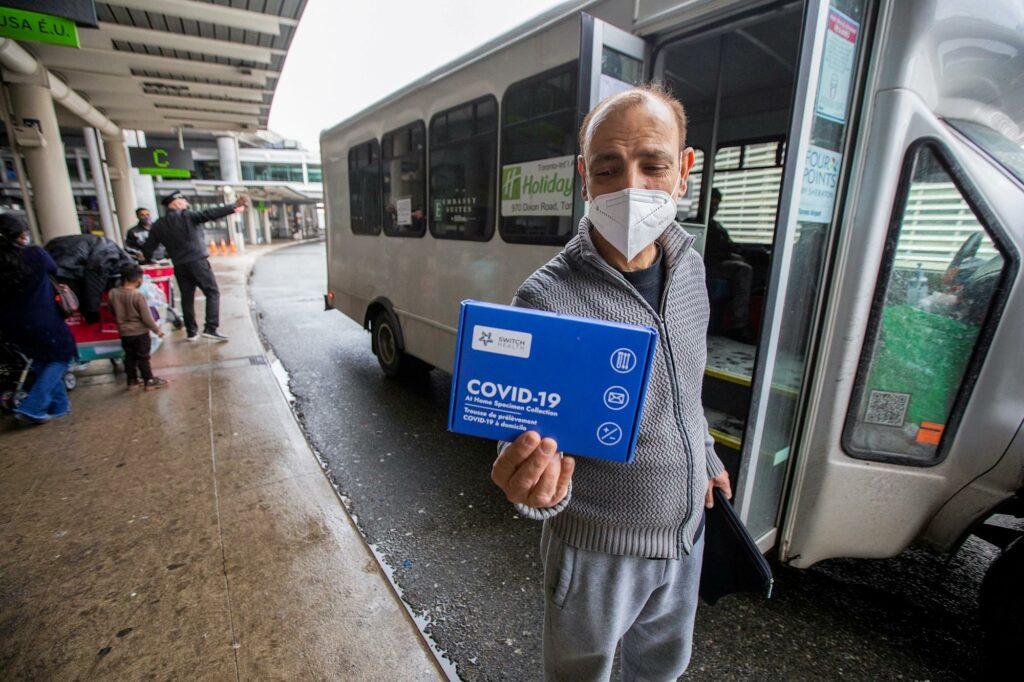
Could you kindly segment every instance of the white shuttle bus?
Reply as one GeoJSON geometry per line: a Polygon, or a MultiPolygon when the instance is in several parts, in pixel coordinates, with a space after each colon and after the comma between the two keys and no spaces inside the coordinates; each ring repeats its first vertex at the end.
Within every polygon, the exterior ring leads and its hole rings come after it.
{"type": "Polygon", "coordinates": [[[712,316],[703,400],[712,432],[735,483],[735,505],[762,549],[799,568],[832,557],[888,558],[915,544],[951,554],[973,533],[1004,548],[982,587],[985,614],[1011,623],[1024,621],[1024,539],[991,520],[994,515],[1024,516],[1024,289],[1020,274],[1024,224],[1024,0],[597,0],[564,3],[322,133],[328,227],[328,304],[365,326],[385,374],[451,367],[460,300],[509,301],[521,282],[567,242],[584,211],[575,170],[577,128],[585,112],[606,95],[646,80],[662,81],[684,104],[697,160],[677,217],[685,229],[704,235],[717,188],[714,217],[740,249],[754,283],[747,301],[708,263],[712,316]],[[751,344],[723,335],[737,306],[749,313],[751,344]]]}

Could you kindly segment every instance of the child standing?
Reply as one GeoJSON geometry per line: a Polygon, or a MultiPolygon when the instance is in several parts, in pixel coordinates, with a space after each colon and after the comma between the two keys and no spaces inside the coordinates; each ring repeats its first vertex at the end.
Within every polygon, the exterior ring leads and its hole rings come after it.
{"type": "Polygon", "coordinates": [[[118,324],[118,329],[125,355],[124,361],[129,390],[141,384],[146,391],[162,388],[169,384],[166,380],[153,376],[150,365],[150,330],[162,338],[164,333],[152,318],[146,297],[138,290],[143,280],[143,270],[137,265],[128,265],[122,271],[122,286],[109,292],[109,304],[118,324]]]}

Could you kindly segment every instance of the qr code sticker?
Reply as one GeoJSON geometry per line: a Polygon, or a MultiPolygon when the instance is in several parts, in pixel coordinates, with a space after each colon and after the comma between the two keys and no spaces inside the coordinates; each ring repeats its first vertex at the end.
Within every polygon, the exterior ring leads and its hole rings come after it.
{"type": "Polygon", "coordinates": [[[904,393],[872,390],[869,397],[866,414],[864,421],[868,423],[887,426],[903,427],[911,395],[904,393]]]}

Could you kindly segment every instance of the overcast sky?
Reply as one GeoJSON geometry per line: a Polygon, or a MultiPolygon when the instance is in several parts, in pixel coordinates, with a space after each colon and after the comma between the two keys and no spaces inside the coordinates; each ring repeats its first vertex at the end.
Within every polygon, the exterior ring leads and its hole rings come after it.
{"type": "Polygon", "coordinates": [[[290,48],[270,115],[269,128],[285,137],[296,139],[309,149],[319,149],[319,130],[333,125],[441,65],[465,53],[561,2],[561,0],[514,0],[510,2],[487,0],[363,0],[355,3],[338,0],[309,0],[290,48]]]}

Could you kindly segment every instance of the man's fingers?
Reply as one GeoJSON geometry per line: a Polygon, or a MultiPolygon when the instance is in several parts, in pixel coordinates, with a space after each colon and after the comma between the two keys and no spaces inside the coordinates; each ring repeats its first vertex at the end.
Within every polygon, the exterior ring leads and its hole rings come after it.
{"type": "Polygon", "coordinates": [[[726,478],[724,485],[720,486],[725,494],[726,498],[731,500],[733,495],[730,481],[726,478]]]}
{"type": "Polygon", "coordinates": [[[575,459],[570,456],[563,456],[561,460],[561,466],[555,496],[552,505],[557,504],[565,498],[568,492],[568,487],[571,480],[575,465],[575,459]]]}
{"type": "Polygon", "coordinates": [[[713,508],[714,502],[713,495],[714,483],[714,479],[708,481],[708,484],[705,496],[705,508],[713,508]]]}
{"type": "Polygon", "coordinates": [[[555,455],[555,442],[551,439],[544,439],[534,451],[513,473],[504,489],[509,501],[525,503],[533,489],[543,474],[551,460],[555,455]]]}
{"type": "Polygon", "coordinates": [[[534,452],[541,442],[540,435],[532,431],[527,431],[522,434],[506,447],[498,457],[492,468],[492,480],[500,487],[504,489],[512,476],[521,464],[534,452]]]}
{"type": "Polygon", "coordinates": [[[529,494],[526,504],[531,507],[538,508],[552,507],[555,502],[554,498],[561,468],[561,462],[557,456],[553,456],[548,460],[548,464],[538,481],[529,494]]]}
{"type": "Polygon", "coordinates": [[[730,479],[727,471],[723,471],[723,472],[711,480],[714,485],[722,490],[727,499],[732,499],[732,492],[730,479]]]}

